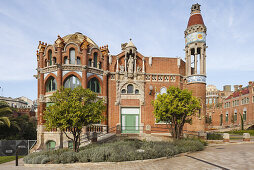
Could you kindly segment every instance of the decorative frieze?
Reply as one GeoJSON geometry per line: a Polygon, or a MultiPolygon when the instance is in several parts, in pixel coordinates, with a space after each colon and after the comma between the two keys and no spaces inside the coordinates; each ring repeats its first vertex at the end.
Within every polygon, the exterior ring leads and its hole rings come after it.
{"type": "Polygon", "coordinates": [[[40,69],[40,73],[48,73],[57,71],[57,65],[52,65],[54,66],[45,67],[40,69]]]}

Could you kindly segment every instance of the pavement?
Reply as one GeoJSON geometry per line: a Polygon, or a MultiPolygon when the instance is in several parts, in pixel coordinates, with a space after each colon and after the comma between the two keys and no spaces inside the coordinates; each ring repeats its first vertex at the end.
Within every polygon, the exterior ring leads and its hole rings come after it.
{"type": "Polygon", "coordinates": [[[254,143],[233,143],[235,144],[229,143],[227,144],[221,144],[209,146],[205,150],[193,153],[183,154],[179,156],[171,158],[163,158],[154,160],[136,161],[129,162],[111,163],[107,162],[103,163],[83,163],[67,164],[53,165],[55,164],[47,165],[31,165],[31,167],[24,166],[23,160],[20,159],[18,168],[15,165],[15,161],[10,162],[2,164],[0,164],[0,169],[3,170],[50,170],[55,169],[53,170],[88,169],[94,169],[98,170],[103,169],[112,169],[116,170],[120,169],[133,170],[171,170],[169,169],[178,170],[188,170],[192,169],[201,170],[229,169],[242,170],[249,170],[254,169],[254,143]]]}

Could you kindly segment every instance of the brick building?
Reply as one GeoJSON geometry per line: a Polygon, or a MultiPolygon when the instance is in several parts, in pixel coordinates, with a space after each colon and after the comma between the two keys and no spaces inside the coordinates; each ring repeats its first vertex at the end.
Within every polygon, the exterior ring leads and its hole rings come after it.
{"type": "Polygon", "coordinates": [[[254,124],[254,82],[250,81],[246,88],[241,85],[234,85],[234,91],[231,91],[231,85],[224,86],[223,91],[217,90],[215,86],[209,85],[207,87],[207,100],[206,98],[207,110],[206,117],[209,118],[210,122],[207,122],[210,128],[216,129],[229,128],[233,128],[240,127],[241,123],[241,114],[244,121],[244,127],[248,127],[254,124]]]}
{"type": "Polygon", "coordinates": [[[41,147],[52,139],[56,145],[60,145],[60,137],[59,132],[46,132],[43,127],[43,112],[49,103],[49,96],[62,86],[69,88],[74,88],[78,86],[85,88],[89,88],[103,98],[107,107],[105,115],[107,119],[100,124],[107,128],[111,128],[120,125],[122,133],[130,133],[141,134],[146,132],[147,125],[159,128],[166,127],[166,123],[156,123],[151,102],[155,99],[158,93],[165,93],[168,86],[176,86],[182,89],[188,89],[192,91],[195,96],[201,99],[202,108],[193,119],[193,125],[186,125],[185,129],[197,131],[205,131],[205,121],[206,105],[205,103],[206,95],[206,27],[202,18],[199,4],[194,4],[191,8],[191,13],[186,30],[184,31],[185,39],[185,61],[179,58],[157,57],[147,57],[138,52],[137,48],[131,40],[127,43],[121,44],[121,52],[116,55],[110,55],[108,46],[99,47],[92,39],[78,32],[62,37],[58,36],[57,40],[51,45],[41,42],[39,44],[37,53],[38,69],[37,67],[38,74],[35,76],[38,80],[38,147],[41,147]]]}

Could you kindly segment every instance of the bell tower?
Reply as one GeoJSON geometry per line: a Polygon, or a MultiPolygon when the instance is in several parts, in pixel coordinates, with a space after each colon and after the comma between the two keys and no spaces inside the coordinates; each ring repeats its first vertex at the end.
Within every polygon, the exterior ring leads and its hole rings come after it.
{"type": "Polygon", "coordinates": [[[194,4],[191,8],[191,12],[187,27],[184,33],[185,35],[185,39],[186,69],[187,89],[191,90],[193,95],[200,99],[201,103],[201,109],[196,116],[192,118],[192,125],[187,125],[187,130],[198,131],[205,131],[205,122],[206,102],[205,104],[206,96],[206,47],[207,49],[206,42],[206,33],[207,29],[203,21],[199,4],[194,4]]]}

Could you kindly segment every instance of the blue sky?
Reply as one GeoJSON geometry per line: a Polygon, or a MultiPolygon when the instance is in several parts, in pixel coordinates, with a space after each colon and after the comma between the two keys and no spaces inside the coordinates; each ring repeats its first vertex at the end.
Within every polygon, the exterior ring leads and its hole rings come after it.
{"type": "Polygon", "coordinates": [[[121,43],[127,42],[131,37],[139,52],[146,56],[180,57],[184,59],[184,34],[190,14],[190,9],[191,5],[198,2],[201,6],[201,10],[204,21],[207,28],[207,84],[213,84],[222,90],[222,86],[228,84],[232,85],[237,84],[247,85],[249,81],[253,81],[254,69],[253,43],[254,37],[253,31],[254,29],[254,1],[246,0],[236,1],[238,0],[206,0],[135,0],[91,0],[89,1],[83,0],[0,0],[0,85],[0,95],[14,97],[26,96],[34,100],[37,98],[37,80],[32,76],[36,74],[37,61],[36,60],[36,51],[40,40],[52,45],[56,39],[58,34],[62,36],[76,32],[80,32],[86,35],[92,39],[100,46],[108,44],[111,54],[117,54],[121,52],[121,43]]]}

